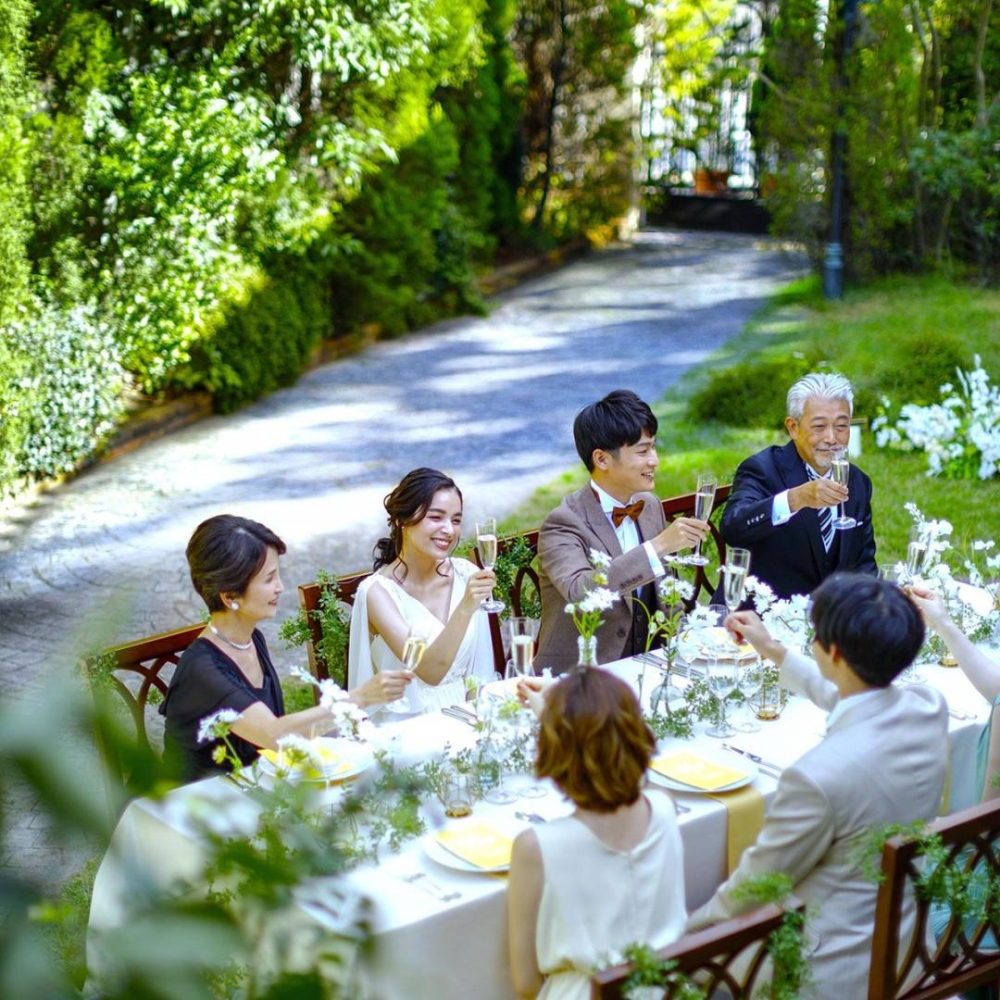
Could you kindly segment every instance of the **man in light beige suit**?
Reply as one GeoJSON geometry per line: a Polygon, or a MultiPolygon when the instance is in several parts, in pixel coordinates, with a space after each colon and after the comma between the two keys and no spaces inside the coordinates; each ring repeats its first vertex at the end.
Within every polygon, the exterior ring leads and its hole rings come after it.
{"type": "Polygon", "coordinates": [[[594,549],[611,557],[607,586],[621,597],[603,616],[603,624],[597,633],[598,661],[604,664],[643,650],[648,630],[647,613],[657,606],[654,581],[666,574],[661,557],[698,543],[707,533],[708,523],[682,516],[667,526],[659,499],[652,493],[658,459],[655,439],[658,423],[649,406],[631,391],[618,390],[579,411],[574,422],[574,437],[578,453],[592,476],[589,485],[569,495],[548,517],[540,531],[538,548],[542,609],[536,665],[560,673],[577,663],[576,631],[565,604],[578,602],[594,585],[590,553],[594,549]]]}
{"type": "MultiPolygon", "coordinates": [[[[877,886],[860,872],[852,854],[869,832],[887,825],[929,821],[938,814],[946,776],[948,708],[940,693],[923,686],[892,686],[893,679],[913,661],[923,642],[924,626],[914,603],[895,585],[863,574],[837,573],[814,590],[811,616],[815,631],[814,661],[775,642],[753,612],[738,612],[727,621],[763,655],[780,665],[782,683],[830,711],[824,741],[783,772],[757,842],[744,853],[737,870],[688,921],[689,931],[740,913],[732,892],[750,877],[780,871],[792,877],[795,895],[807,904],[807,936],[813,949],[810,960],[815,983],[815,1000],[859,1000],[866,996],[877,886]]],[[[903,931],[906,941],[912,932],[912,912],[903,931]]]]}

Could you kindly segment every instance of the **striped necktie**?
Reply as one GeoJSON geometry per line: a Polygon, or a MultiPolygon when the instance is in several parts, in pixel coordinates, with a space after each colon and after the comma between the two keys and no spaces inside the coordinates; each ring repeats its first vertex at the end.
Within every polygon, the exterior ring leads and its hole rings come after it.
{"type": "MultiPolygon", "coordinates": [[[[834,537],[833,514],[831,507],[818,508],[817,514],[820,531],[825,550],[829,552],[834,537]]],[[[812,467],[806,464],[806,470],[808,475],[811,480],[817,480],[824,477],[819,476],[812,467]]]]}

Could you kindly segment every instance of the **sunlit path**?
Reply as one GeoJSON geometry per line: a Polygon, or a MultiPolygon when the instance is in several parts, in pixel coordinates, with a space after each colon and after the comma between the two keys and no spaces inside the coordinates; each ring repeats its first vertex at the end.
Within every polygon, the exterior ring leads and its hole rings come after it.
{"type": "MultiPolygon", "coordinates": [[[[312,371],[294,385],[232,416],[214,417],[97,468],[45,497],[3,536],[0,558],[0,677],[8,694],[35,686],[45,663],[67,662],[90,643],[120,641],[199,619],[202,610],[187,581],[183,550],[194,525],[210,514],[228,510],[264,521],[290,544],[283,571],[288,589],[281,616],[296,608],[295,584],[313,579],[319,566],[341,573],[366,566],[372,544],[384,526],[380,500],[407,469],[426,463],[452,473],[465,491],[467,517],[490,512],[502,517],[576,459],[569,428],[579,406],[622,385],[652,399],[732,336],[777,286],[802,272],[804,260],[749,237],[648,231],[631,248],[600,253],[498,297],[490,317],[453,320],[312,371]]],[[[289,662],[272,633],[268,637],[279,661],[289,662]]]]}

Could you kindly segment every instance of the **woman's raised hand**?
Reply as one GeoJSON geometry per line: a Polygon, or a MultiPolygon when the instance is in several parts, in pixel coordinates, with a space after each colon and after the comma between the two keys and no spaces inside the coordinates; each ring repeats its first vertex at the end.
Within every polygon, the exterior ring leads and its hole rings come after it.
{"type": "Polygon", "coordinates": [[[951,621],[943,600],[939,594],[921,585],[915,585],[907,588],[909,595],[920,611],[926,625],[938,631],[942,625],[946,625],[951,621]]]}
{"type": "Polygon", "coordinates": [[[385,670],[379,672],[350,692],[350,699],[363,708],[395,701],[402,697],[405,693],[408,685],[415,675],[411,670],[385,670]]]}
{"type": "Polygon", "coordinates": [[[467,602],[477,609],[482,601],[490,596],[496,579],[493,569],[479,569],[468,577],[463,603],[467,602]]]}

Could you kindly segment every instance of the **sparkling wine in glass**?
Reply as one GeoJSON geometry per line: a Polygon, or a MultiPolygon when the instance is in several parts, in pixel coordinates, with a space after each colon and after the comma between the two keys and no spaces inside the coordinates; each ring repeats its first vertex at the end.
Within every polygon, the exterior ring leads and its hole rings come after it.
{"type": "Polygon", "coordinates": [[[926,563],[929,550],[929,541],[926,531],[917,525],[911,529],[908,543],[906,572],[910,580],[918,578],[926,563]]]}
{"type": "Polygon", "coordinates": [[[511,650],[513,671],[516,676],[527,676],[531,674],[534,651],[534,641],[531,636],[519,635],[512,640],[511,650]]]}
{"type": "MultiPolygon", "coordinates": [[[[422,634],[411,631],[405,639],[401,659],[405,669],[415,672],[421,661],[427,646],[427,638],[422,634]]],[[[400,714],[413,712],[408,696],[404,694],[402,697],[385,705],[387,711],[400,714]]]]}
{"type": "MultiPolygon", "coordinates": [[[[484,568],[493,569],[496,564],[498,539],[496,522],[495,518],[489,517],[476,524],[477,548],[479,558],[484,568]]],[[[498,613],[504,610],[506,606],[502,601],[494,598],[491,591],[489,597],[483,600],[480,605],[482,609],[490,613],[498,613]]]]}
{"type": "Polygon", "coordinates": [[[750,551],[742,548],[730,548],[727,553],[726,564],[724,568],[724,597],[727,608],[731,612],[738,610],[744,599],[745,585],[750,563],[750,551]]]}
{"type": "MultiPolygon", "coordinates": [[[[705,474],[698,477],[696,487],[694,511],[694,518],[703,521],[708,521],[714,504],[716,492],[716,480],[714,475],[705,474]]],[[[695,546],[691,555],[684,560],[687,565],[702,566],[709,564],[708,558],[701,554],[701,545],[700,540],[695,546]]]]}
{"type": "MultiPolygon", "coordinates": [[[[850,463],[846,452],[842,450],[834,453],[831,465],[831,473],[833,481],[846,488],[849,480],[850,463]]],[[[838,506],[838,514],[832,523],[835,530],[846,530],[856,527],[858,522],[852,517],[844,514],[844,506],[842,502],[838,506]]]]}

